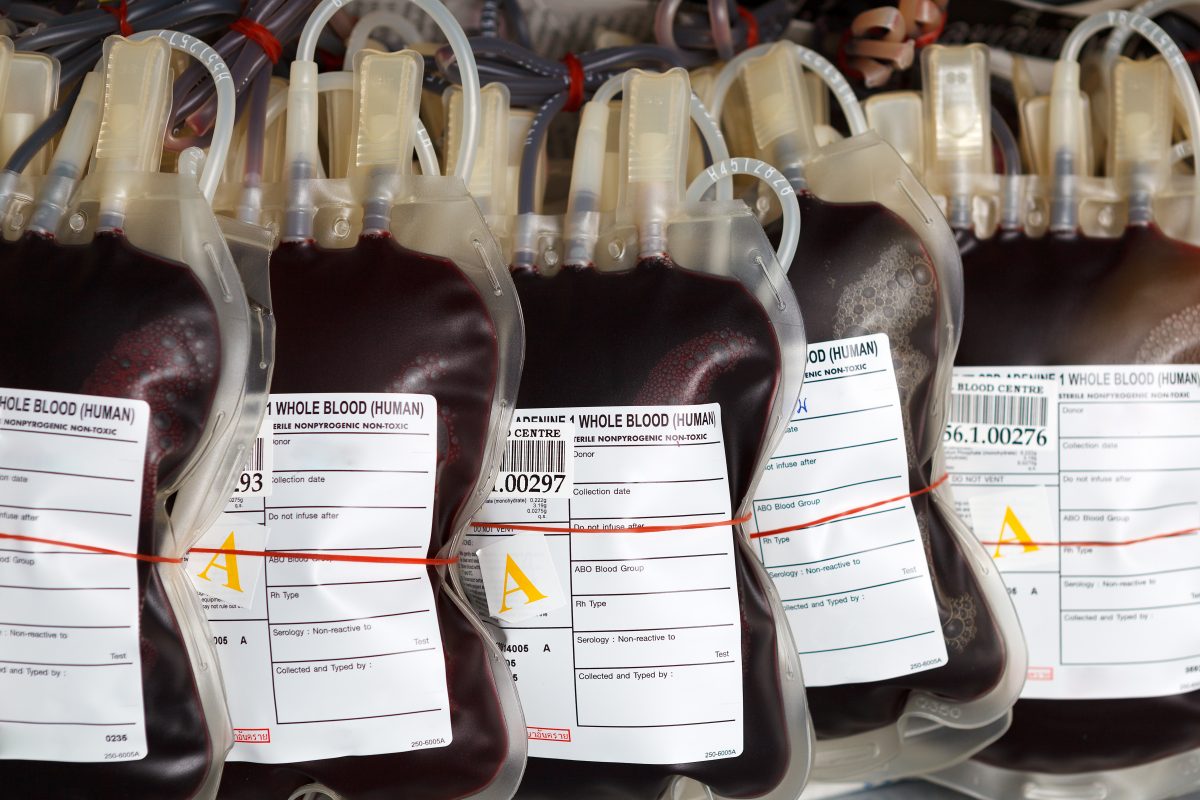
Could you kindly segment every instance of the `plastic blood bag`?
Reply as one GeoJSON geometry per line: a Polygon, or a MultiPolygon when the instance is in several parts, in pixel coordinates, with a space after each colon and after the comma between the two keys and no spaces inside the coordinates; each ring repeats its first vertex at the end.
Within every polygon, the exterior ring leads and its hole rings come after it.
{"type": "MultiPolygon", "coordinates": [[[[178,563],[208,512],[206,498],[226,495],[244,443],[229,434],[244,414],[250,329],[246,297],[208,203],[225,155],[218,135],[203,176],[157,174],[170,80],[170,48],[158,33],[202,54],[218,82],[229,79],[221,60],[200,42],[166,32],[144,32],[142,44],[114,37],[105,42],[104,72],[89,74],[36,199],[24,237],[4,244],[0,270],[0,331],[11,344],[0,351],[0,394],[4,396],[4,505],[26,507],[22,515],[5,514],[4,534],[29,537],[6,540],[3,570],[5,625],[0,723],[0,774],[8,790],[19,796],[187,798],[212,794],[229,739],[228,720],[201,611],[178,563]],[[94,147],[94,171],[78,183],[94,147]]],[[[233,106],[223,102],[218,127],[232,123],[233,106]]]]}
{"type": "Polygon", "coordinates": [[[958,761],[1002,733],[1024,671],[1022,642],[1010,601],[978,545],[948,504],[938,457],[946,390],[961,317],[960,265],[953,239],[931,199],[894,151],[866,129],[862,111],[842,77],[817,54],[789,45],[749,50],[729,64],[717,78],[717,101],[740,75],[759,152],[784,172],[798,192],[803,224],[789,280],[804,309],[809,345],[804,389],[755,499],[751,535],[782,597],[799,649],[817,738],[814,775],[822,779],[880,779],[917,773],[958,761]],[[852,137],[820,148],[811,120],[801,64],[829,82],[851,125],[852,137]]]}
{"type": "MultiPolygon", "coordinates": [[[[339,3],[324,3],[308,21],[293,68],[289,101],[286,206],[263,210],[286,234],[271,259],[271,290],[277,326],[277,357],[264,434],[273,448],[270,491],[240,499],[228,508],[246,523],[266,523],[271,552],[312,553],[349,562],[269,557],[253,597],[239,603],[205,602],[215,635],[246,644],[220,650],[237,741],[222,779],[220,796],[253,798],[319,791],[346,798],[510,797],[524,761],[524,739],[514,688],[501,655],[472,612],[445,584],[437,555],[455,548],[455,538],[484,497],[483,479],[492,473],[513,401],[522,348],[519,306],[497,248],[459,178],[472,168],[468,157],[454,179],[410,174],[422,64],[416,52],[359,52],[354,70],[354,145],[345,180],[317,179],[315,39],[339,3]],[[361,235],[352,240],[350,219],[362,219],[361,235]]],[[[437,17],[462,61],[471,59],[457,25],[444,12],[437,17]]],[[[468,88],[468,118],[478,106],[478,84],[468,88]]],[[[463,137],[464,153],[475,147],[474,134],[463,137]]]]}
{"type": "Polygon", "coordinates": [[[605,263],[513,267],[527,330],[526,362],[501,479],[464,543],[462,578],[477,607],[490,609],[490,626],[513,665],[530,738],[530,759],[517,797],[657,798],[681,775],[693,777],[724,797],[795,797],[805,781],[809,735],[789,636],[767,579],[730,522],[740,516],[797,387],[794,366],[803,341],[794,300],[781,284],[761,231],[749,213],[680,205],[682,171],[686,156],[688,86],[684,72],[656,76],[636,71],[625,76],[623,218],[629,221],[602,235],[605,263]],[[565,469],[564,481],[530,491],[528,482],[565,469]]]}
{"type": "Polygon", "coordinates": [[[1194,601],[1199,495],[1192,438],[1200,433],[1200,291],[1194,191],[1172,192],[1162,154],[1171,149],[1173,76],[1193,131],[1200,127],[1200,97],[1177,49],[1160,29],[1142,17],[1097,15],[1082,22],[1065,44],[1049,101],[1051,173],[1039,193],[1027,188],[1017,208],[1050,209],[1048,233],[1035,237],[1020,217],[991,236],[961,231],[968,323],[957,359],[947,461],[956,483],[956,498],[1008,583],[1030,644],[1029,676],[1007,734],[969,761],[934,777],[983,797],[1009,797],[1016,792],[1118,798],[1166,798],[1194,790],[1200,699],[1195,672],[1200,656],[1194,601]],[[1095,30],[1126,23],[1155,44],[1167,59],[1117,64],[1111,77],[1109,143],[1105,178],[1085,178],[1077,54],[1095,30]],[[995,408],[995,417],[984,419],[981,403],[995,408]]]}

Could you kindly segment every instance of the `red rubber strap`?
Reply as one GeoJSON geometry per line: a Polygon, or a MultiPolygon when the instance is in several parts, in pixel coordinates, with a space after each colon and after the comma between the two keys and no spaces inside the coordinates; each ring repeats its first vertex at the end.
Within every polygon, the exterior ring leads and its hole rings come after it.
{"type": "MultiPolygon", "coordinates": [[[[284,551],[267,551],[214,548],[192,548],[189,552],[201,553],[283,558],[295,560],[421,565],[438,566],[456,564],[459,558],[424,558],[346,555],[331,553],[319,553],[284,551]]],[[[181,564],[183,559],[116,550],[67,541],[5,533],[0,533],[0,539],[19,541],[69,548],[91,553],[118,556],[151,563],[164,563],[181,564]]]]}
{"type": "Polygon", "coordinates": [[[604,534],[617,533],[652,533],[710,528],[739,524],[743,524],[752,518],[751,513],[734,519],[682,524],[600,529],[517,524],[509,523],[491,523],[474,521],[470,523],[472,528],[493,528],[499,530],[509,530],[556,533],[604,534]]]}
{"type": "Polygon", "coordinates": [[[229,26],[232,31],[239,33],[251,41],[255,42],[264,52],[272,64],[277,64],[282,54],[282,46],[278,39],[263,25],[253,20],[244,17],[238,19],[229,26]]]}
{"type": "Polygon", "coordinates": [[[568,112],[574,112],[580,109],[584,101],[584,87],[585,75],[582,63],[574,53],[567,53],[560,61],[568,68],[568,85],[567,90],[568,94],[564,110],[568,112]]]}
{"type": "Polygon", "coordinates": [[[134,31],[127,18],[128,11],[127,0],[120,0],[120,2],[114,5],[105,4],[101,5],[101,9],[115,17],[118,22],[121,35],[127,37],[132,35],[134,31]]]}
{"type": "Polygon", "coordinates": [[[928,486],[906,494],[872,503],[795,525],[758,532],[750,534],[751,539],[773,536],[809,528],[863,512],[871,509],[923,495],[933,491],[950,479],[947,472],[928,486]]]}
{"type": "Polygon", "coordinates": [[[736,9],[738,16],[746,23],[747,27],[746,50],[755,46],[760,43],[760,27],[757,19],[751,11],[738,4],[736,9]]]}

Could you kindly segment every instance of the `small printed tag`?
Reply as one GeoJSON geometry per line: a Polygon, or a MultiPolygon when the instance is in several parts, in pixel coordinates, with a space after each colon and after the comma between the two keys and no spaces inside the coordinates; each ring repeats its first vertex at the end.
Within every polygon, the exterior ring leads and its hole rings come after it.
{"type": "Polygon", "coordinates": [[[536,532],[522,532],[477,551],[490,615],[505,622],[515,622],[543,615],[567,604],[545,536],[536,532]]]}
{"type": "Polygon", "coordinates": [[[1026,556],[1046,550],[1054,550],[1046,544],[1056,539],[1057,526],[1053,522],[1046,490],[1041,487],[1015,487],[972,496],[969,501],[972,526],[976,535],[993,558],[1007,560],[1020,556],[1026,556]]]}
{"type": "Polygon", "coordinates": [[[273,427],[271,419],[266,417],[252,446],[246,463],[234,486],[234,494],[261,497],[265,497],[271,495],[271,475],[273,467],[272,437],[273,427]]]}
{"type": "Polygon", "coordinates": [[[961,446],[985,450],[1051,450],[1057,447],[1057,385],[1056,381],[962,375],[956,371],[954,379],[944,441],[947,447],[961,446]]]}
{"type": "Polygon", "coordinates": [[[558,498],[570,497],[573,486],[574,436],[575,426],[566,420],[566,415],[559,417],[517,412],[511,424],[501,466],[494,485],[493,494],[512,496],[540,496],[558,498]]]}
{"type": "MultiPolygon", "coordinates": [[[[263,573],[264,558],[256,556],[241,556],[228,553],[192,553],[188,558],[186,570],[194,586],[198,591],[240,608],[249,608],[253,601],[258,583],[263,573]]],[[[267,526],[243,523],[234,515],[224,514],[195,543],[194,548],[264,551],[269,531],[267,526]]]]}

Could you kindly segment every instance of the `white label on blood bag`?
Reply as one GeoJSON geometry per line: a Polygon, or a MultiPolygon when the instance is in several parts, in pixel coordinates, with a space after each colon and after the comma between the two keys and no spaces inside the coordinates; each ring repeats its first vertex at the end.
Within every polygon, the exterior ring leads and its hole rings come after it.
{"type": "MultiPolygon", "coordinates": [[[[449,745],[451,737],[445,658],[426,565],[310,560],[274,556],[267,558],[261,587],[246,610],[201,594],[219,654],[235,737],[229,760],[272,763],[407,751],[449,745]]],[[[225,511],[245,523],[270,526],[269,552],[426,558],[431,536],[437,437],[437,403],[431,395],[380,394],[272,394],[267,411],[274,453],[271,497],[235,497],[225,511]]]]}
{"type": "Polygon", "coordinates": [[[556,564],[544,534],[537,532],[521,532],[514,536],[500,538],[477,551],[479,568],[487,598],[489,616],[508,622],[515,622],[546,614],[566,605],[566,598],[558,581],[556,564]]]}
{"type": "Polygon", "coordinates": [[[759,484],[748,529],[757,532],[806,526],[755,540],[756,547],[781,596],[801,658],[806,685],[817,686],[875,681],[927,670],[947,663],[947,652],[920,531],[909,494],[909,469],[900,399],[887,335],[876,335],[809,345],[805,382],[786,431],[759,484]]]}
{"type": "Polygon", "coordinates": [[[264,559],[256,557],[242,557],[230,552],[212,553],[195,553],[195,548],[229,551],[264,551],[269,529],[264,525],[245,522],[241,515],[225,513],[194,543],[193,548],[185,563],[185,569],[194,587],[203,594],[240,608],[249,608],[257,595],[258,584],[264,569],[264,559]]]}
{"type": "Polygon", "coordinates": [[[272,483],[271,477],[273,461],[273,449],[268,420],[264,420],[258,435],[252,445],[247,459],[234,485],[234,495],[267,496],[271,495],[272,483]]]}
{"type": "MultiPolygon", "coordinates": [[[[147,754],[140,659],[138,561],[130,557],[92,553],[66,546],[0,539],[0,738],[0,759],[90,762],[139,760],[147,754]]],[[[138,551],[150,408],[145,401],[0,388],[0,532],[61,541],[132,553],[138,551]]]]}
{"type": "Polygon", "coordinates": [[[962,393],[987,383],[994,385],[998,403],[1009,403],[1014,396],[1048,399],[1047,446],[1025,441],[1001,448],[948,443],[945,452],[957,502],[1004,577],[1022,623],[1029,650],[1029,671],[1022,697],[1048,699],[1099,699],[1162,696],[1200,689],[1200,472],[1200,369],[1193,365],[1142,365],[1134,366],[1003,367],[955,369],[955,386],[962,393]]]}
{"type": "Polygon", "coordinates": [[[542,415],[516,411],[513,416],[499,472],[492,492],[497,495],[536,496],[562,498],[571,497],[574,454],[574,425],[561,421],[562,415],[557,413],[542,415]]]}
{"type": "Polygon", "coordinates": [[[728,758],[743,752],[741,626],[734,561],[728,480],[719,404],[692,406],[634,406],[524,410],[531,416],[565,415],[574,426],[575,482],[570,498],[492,496],[466,538],[461,552],[464,584],[479,609],[487,608],[474,552],[501,538],[520,535],[504,524],[587,530],[545,534],[570,602],[564,607],[518,623],[490,623],[513,672],[526,718],[530,756],[597,761],[666,764],[728,758]],[[721,522],[713,527],[653,531],[658,527],[721,522]],[[627,528],[651,528],[645,532],[627,532],[627,528]]]}

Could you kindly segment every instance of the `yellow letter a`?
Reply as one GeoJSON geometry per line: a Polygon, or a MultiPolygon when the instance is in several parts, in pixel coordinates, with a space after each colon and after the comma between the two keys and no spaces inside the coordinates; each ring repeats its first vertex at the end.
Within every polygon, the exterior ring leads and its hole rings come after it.
{"type": "MultiPolygon", "coordinates": [[[[216,553],[203,570],[198,574],[199,578],[212,581],[207,574],[214,567],[227,573],[226,587],[239,592],[243,591],[240,584],[236,555],[216,553]],[[217,564],[218,559],[223,559],[224,564],[217,564]]],[[[219,549],[226,550],[236,549],[235,536],[232,530],[219,549]]]]}
{"type": "Polygon", "coordinates": [[[1006,506],[1006,510],[998,536],[997,545],[994,558],[998,558],[1002,556],[1001,550],[1007,542],[1022,542],[1025,553],[1039,549],[1027,532],[1024,526],[1010,506],[1006,506]],[[1005,529],[1011,529],[1013,536],[1009,539],[1005,539],[1005,529]]]}
{"type": "Polygon", "coordinates": [[[547,598],[523,572],[510,555],[506,555],[506,562],[503,586],[502,601],[499,613],[504,613],[511,610],[507,604],[508,595],[521,591],[526,595],[526,605],[547,598]],[[516,585],[510,590],[509,585],[510,577],[516,585]]]}

